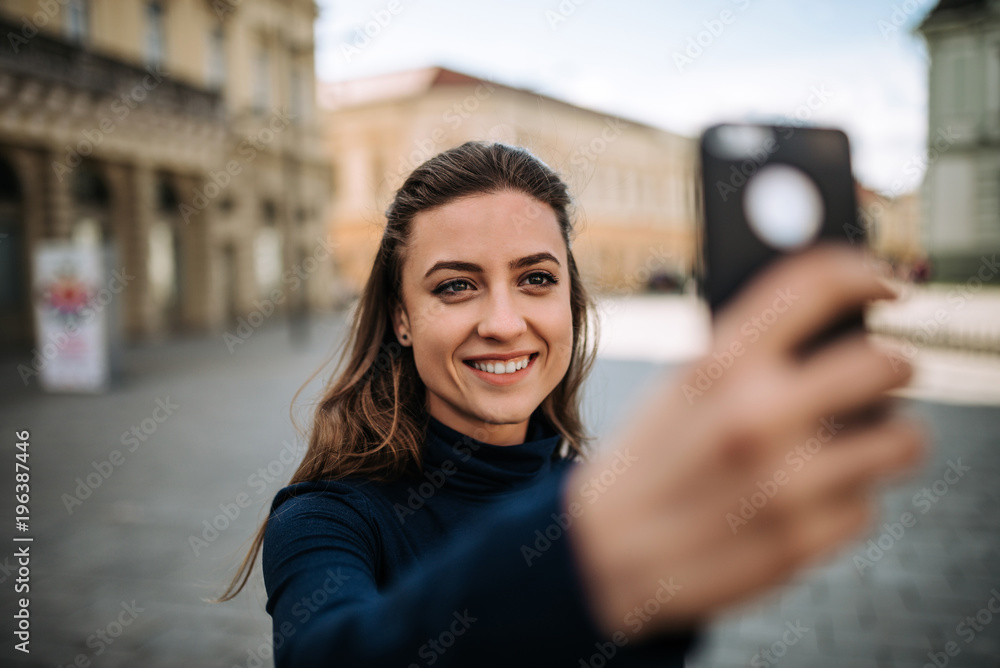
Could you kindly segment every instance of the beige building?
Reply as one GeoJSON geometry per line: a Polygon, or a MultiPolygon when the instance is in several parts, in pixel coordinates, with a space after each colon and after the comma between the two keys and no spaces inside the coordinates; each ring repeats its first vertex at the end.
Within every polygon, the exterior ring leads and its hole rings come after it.
{"type": "Polygon", "coordinates": [[[909,267],[925,258],[926,253],[921,242],[921,211],[919,194],[915,192],[899,195],[895,197],[886,197],[862,186],[858,186],[857,192],[861,224],[867,236],[868,244],[877,255],[900,267],[909,267]]]}
{"type": "Polygon", "coordinates": [[[157,338],[177,330],[220,331],[272,302],[278,310],[327,303],[330,267],[324,232],[325,208],[329,199],[329,164],[321,149],[315,105],[313,25],[317,10],[312,0],[51,0],[2,0],[0,8],[0,154],[0,236],[0,344],[31,343],[32,251],[41,239],[66,239],[102,245],[114,254],[113,265],[132,277],[116,299],[122,322],[114,323],[127,340],[157,338]]]}
{"type": "Polygon", "coordinates": [[[329,221],[338,249],[338,263],[350,287],[358,291],[368,276],[384,223],[384,212],[394,191],[414,167],[441,151],[472,139],[492,139],[525,146],[563,175],[577,200],[576,219],[580,233],[573,247],[584,276],[598,292],[626,292],[642,288],[654,273],[689,276],[694,264],[696,211],[699,207],[696,186],[696,143],[690,139],[642,124],[584,109],[526,90],[510,87],[439,67],[435,67],[319,86],[319,102],[327,130],[327,147],[334,166],[334,191],[329,221]]]}

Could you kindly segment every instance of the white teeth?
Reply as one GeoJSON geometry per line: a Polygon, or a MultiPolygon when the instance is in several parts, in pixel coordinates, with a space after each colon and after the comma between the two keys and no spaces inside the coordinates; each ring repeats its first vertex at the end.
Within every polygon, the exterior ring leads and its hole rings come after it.
{"type": "Polygon", "coordinates": [[[473,362],[474,368],[499,375],[511,373],[526,367],[530,359],[530,355],[514,360],[491,362],[473,362]]]}

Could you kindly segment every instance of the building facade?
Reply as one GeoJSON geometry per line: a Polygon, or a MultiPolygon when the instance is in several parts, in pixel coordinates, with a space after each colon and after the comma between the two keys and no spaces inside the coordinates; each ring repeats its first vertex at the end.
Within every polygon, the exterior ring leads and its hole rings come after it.
{"type": "Polygon", "coordinates": [[[24,345],[33,339],[31,304],[33,250],[40,241],[51,239],[101,245],[126,279],[115,306],[121,321],[112,324],[126,340],[150,340],[182,331],[221,331],[256,309],[274,311],[324,305],[329,300],[330,252],[324,228],[330,173],[321,145],[315,102],[313,25],[317,10],[312,0],[52,0],[1,0],[0,5],[0,219],[1,345],[24,345]]]}
{"type": "Polygon", "coordinates": [[[1000,5],[984,0],[941,0],[918,28],[926,40],[930,57],[927,172],[922,187],[923,235],[936,279],[965,281],[976,276],[983,262],[982,258],[1000,252],[1000,5]]]}
{"type": "Polygon", "coordinates": [[[624,293],[643,289],[658,273],[683,278],[692,274],[695,258],[695,228],[699,197],[696,185],[697,146],[694,140],[622,118],[609,116],[534,93],[439,67],[434,67],[320,86],[319,103],[327,125],[328,153],[334,165],[333,198],[329,221],[338,251],[338,264],[352,290],[359,291],[370,270],[384,224],[384,212],[391,197],[409,172],[429,157],[469,140],[490,139],[525,146],[563,176],[576,200],[575,215],[578,232],[572,248],[584,278],[597,293],[624,293]]]}
{"type": "Polygon", "coordinates": [[[926,253],[921,242],[921,215],[919,194],[915,192],[906,193],[892,197],[887,197],[859,184],[856,188],[861,226],[865,233],[868,246],[881,258],[889,261],[904,276],[917,265],[922,264],[926,257],[926,253]]]}

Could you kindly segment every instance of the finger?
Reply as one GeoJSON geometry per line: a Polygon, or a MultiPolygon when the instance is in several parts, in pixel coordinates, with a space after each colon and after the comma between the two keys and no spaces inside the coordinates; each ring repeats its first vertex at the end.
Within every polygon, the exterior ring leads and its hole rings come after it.
{"type": "Polygon", "coordinates": [[[794,456],[769,479],[772,483],[780,479],[764,513],[797,512],[833,497],[841,496],[847,490],[867,485],[873,485],[879,481],[911,470],[923,459],[926,451],[926,440],[920,425],[909,419],[892,417],[884,420],[880,423],[838,435],[824,443],[816,439],[800,447],[794,456]]]}
{"type": "Polygon", "coordinates": [[[875,513],[873,497],[867,487],[848,491],[823,505],[810,507],[809,512],[800,512],[795,521],[786,523],[781,541],[785,556],[793,568],[799,568],[827,555],[848,540],[862,535],[871,523],[875,513]]]}
{"type": "Polygon", "coordinates": [[[728,414],[719,418],[761,442],[770,443],[831,416],[847,418],[862,411],[871,411],[885,400],[887,391],[905,384],[912,378],[913,368],[906,360],[892,364],[885,349],[875,344],[863,333],[839,338],[818,351],[808,360],[799,364],[783,364],[755,359],[755,365],[740,370],[754,379],[752,383],[734,383],[728,390],[728,414]]]}
{"type": "Polygon", "coordinates": [[[860,409],[883,396],[889,390],[904,386],[912,379],[913,367],[908,361],[893,361],[885,348],[873,343],[867,335],[859,333],[841,338],[817,352],[811,360],[802,364],[795,385],[795,394],[803,411],[811,410],[813,414],[846,413],[860,409]]]}
{"type": "Polygon", "coordinates": [[[781,259],[756,276],[716,318],[714,350],[718,352],[730,349],[735,343],[761,353],[789,353],[845,314],[872,300],[895,298],[897,292],[881,275],[862,251],[837,243],[821,243],[807,250],[781,259]]]}
{"type": "Polygon", "coordinates": [[[836,502],[816,508],[808,518],[798,518],[796,522],[772,525],[772,531],[750,532],[724,538],[713,549],[703,551],[701,558],[687,562],[684,566],[665,572],[675,575],[682,588],[677,596],[663,607],[662,623],[669,628],[674,620],[698,618],[708,622],[712,613],[789,579],[799,567],[828,553],[848,539],[859,536],[870,524],[874,513],[873,504],[866,494],[858,492],[836,502]]]}

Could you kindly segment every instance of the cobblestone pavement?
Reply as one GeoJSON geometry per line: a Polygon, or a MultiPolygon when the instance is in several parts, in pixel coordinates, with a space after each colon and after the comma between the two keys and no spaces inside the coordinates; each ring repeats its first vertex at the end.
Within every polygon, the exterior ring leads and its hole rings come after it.
{"type": "MultiPolygon", "coordinates": [[[[31,500],[31,655],[26,657],[13,649],[16,565],[12,547],[0,552],[5,647],[0,648],[0,666],[269,667],[270,618],[265,613],[262,581],[226,605],[208,603],[237,565],[274,492],[284,484],[302,452],[287,412],[294,392],[320,364],[343,328],[339,318],[328,317],[312,322],[308,344],[293,346],[284,323],[268,323],[231,353],[221,337],[133,348],[124,354],[128,374],[108,394],[96,396],[48,396],[20,382],[11,359],[0,368],[0,413],[12,472],[14,430],[30,430],[31,500]]],[[[834,558],[764,598],[731,613],[710,628],[695,666],[922,666],[936,658],[939,666],[1000,666],[1000,623],[988,606],[1000,611],[1000,485],[1000,409],[983,406],[962,406],[907,400],[907,407],[927,419],[937,449],[923,472],[886,495],[881,527],[834,558]],[[913,517],[912,527],[896,527],[905,511],[913,517]]],[[[606,432],[647,380],[674,367],[658,363],[601,359],[587,389],[586,417],[598,434],[606,432]]],[[[2,493],[1,513],[14,516],[13,493],[2,493]]],[[[307,400],[323,374],[302,395],[307,400]]]]}

